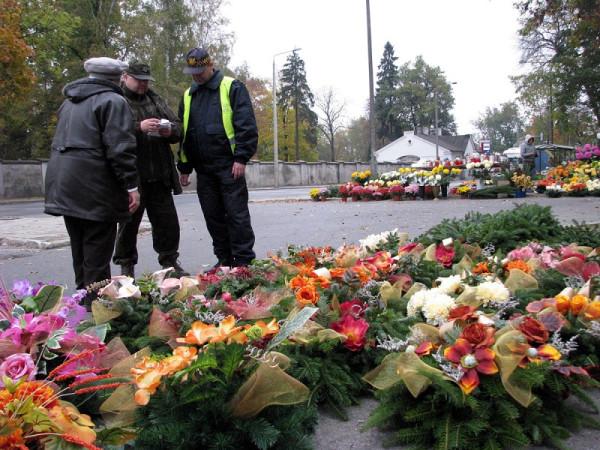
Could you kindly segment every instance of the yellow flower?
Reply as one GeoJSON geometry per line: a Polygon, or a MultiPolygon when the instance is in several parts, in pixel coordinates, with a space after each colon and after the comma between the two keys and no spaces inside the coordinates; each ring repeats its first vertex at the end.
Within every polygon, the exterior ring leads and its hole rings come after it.
{"type": "Polygon", "coordinates": [[[96,434],[93,429],[94,425],[89,416],[85,414],[81,414],[75,406],[70,403],[61,400],[58,405],[52,408],[48,412],[49,418],[60,427],[63,433],[77,437],[88,444],[92,444],[96,439],[96,434]]]}

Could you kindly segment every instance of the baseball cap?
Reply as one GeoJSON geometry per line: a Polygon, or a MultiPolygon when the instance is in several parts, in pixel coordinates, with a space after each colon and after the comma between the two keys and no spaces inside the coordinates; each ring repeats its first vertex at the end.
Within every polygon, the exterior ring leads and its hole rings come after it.
{"type": "Polygon", "coordinates": [[[137,62],[133,62],[129,64],[129,68],[125,70],[125,73],[139,80],[145,80],[154,81],[154,79],[151,75],[150,66],[147,64],[137,62]]]}
{"type": "Polygon", "coordinates": [[[201,48],[192,48],[186,55],[186,66],[183,70],[183,73],[188,74],[199,74],[203,72],[212,61],[207,51],[201,48]]]}

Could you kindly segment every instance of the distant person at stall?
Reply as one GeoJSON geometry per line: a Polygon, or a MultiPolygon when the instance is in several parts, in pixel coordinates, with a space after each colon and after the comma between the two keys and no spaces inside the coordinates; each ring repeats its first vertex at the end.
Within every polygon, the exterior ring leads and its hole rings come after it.
{"type": "Polygon", "coordinates": [[[524,141],[520,144],[520,154],[522,161],[522,168],[524,173],[531,176],[535,165],[535,159],[537,155],[536,148],[534,144],[535,139],[534,136],[527,134],[524,141]]]}

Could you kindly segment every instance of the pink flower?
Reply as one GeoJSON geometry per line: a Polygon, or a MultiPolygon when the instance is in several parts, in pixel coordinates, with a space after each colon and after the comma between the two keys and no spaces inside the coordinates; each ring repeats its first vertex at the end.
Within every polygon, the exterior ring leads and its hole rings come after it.
{"type": "Polygon", "coordinates": [[[515,249],[508,253],[507,258],[510,260],[522,260],[527,261],[536,255],[534,251],[531,247],[528,246],[524,247],[515,249]]]}
{"type": "Polygon", "coordinates": [[[345,335],[347,338],[344,344],[350,351],[358,351],[362,349],[367,341],[365,336],[369,326],[368,322],[360,318],[355,318],[351,315],[347,314],[338,321],[331,324],[331,328],[341,334],[345,335]]]}
{"type": "Polygon", "coordinates": [[[6,358],[0,365],[0,387],[5,387],[1,379],[5,376],[15,381],[25,378],[29,381],[33,380],[37,372],[35,364],[29,353],[17,353],[6,358]]]}
{"type": "Polygon", "coordinates": [[[349,315],[353,316],[354,318],[363,317],[366,309],[366,304],[358,299],[353,299],[353,300],[340,303],[341,314],[342,316],[349,315]]]}

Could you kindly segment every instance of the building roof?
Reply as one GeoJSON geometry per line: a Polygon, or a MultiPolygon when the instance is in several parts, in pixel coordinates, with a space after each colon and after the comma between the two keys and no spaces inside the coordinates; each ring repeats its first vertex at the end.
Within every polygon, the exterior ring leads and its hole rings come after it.
{"type": "MultiPolygon", "coordinates": [[[[453,152],[459,152],[464,153],[471,137],[470,133],[465,135],[452,136],[444,135],[439,135],[439,145],[453,152]]],[[[416,136],[432,143],[435,144],[436,140],[435,135],[422,134],[420,133],[416,135],[416,136]]]]}

